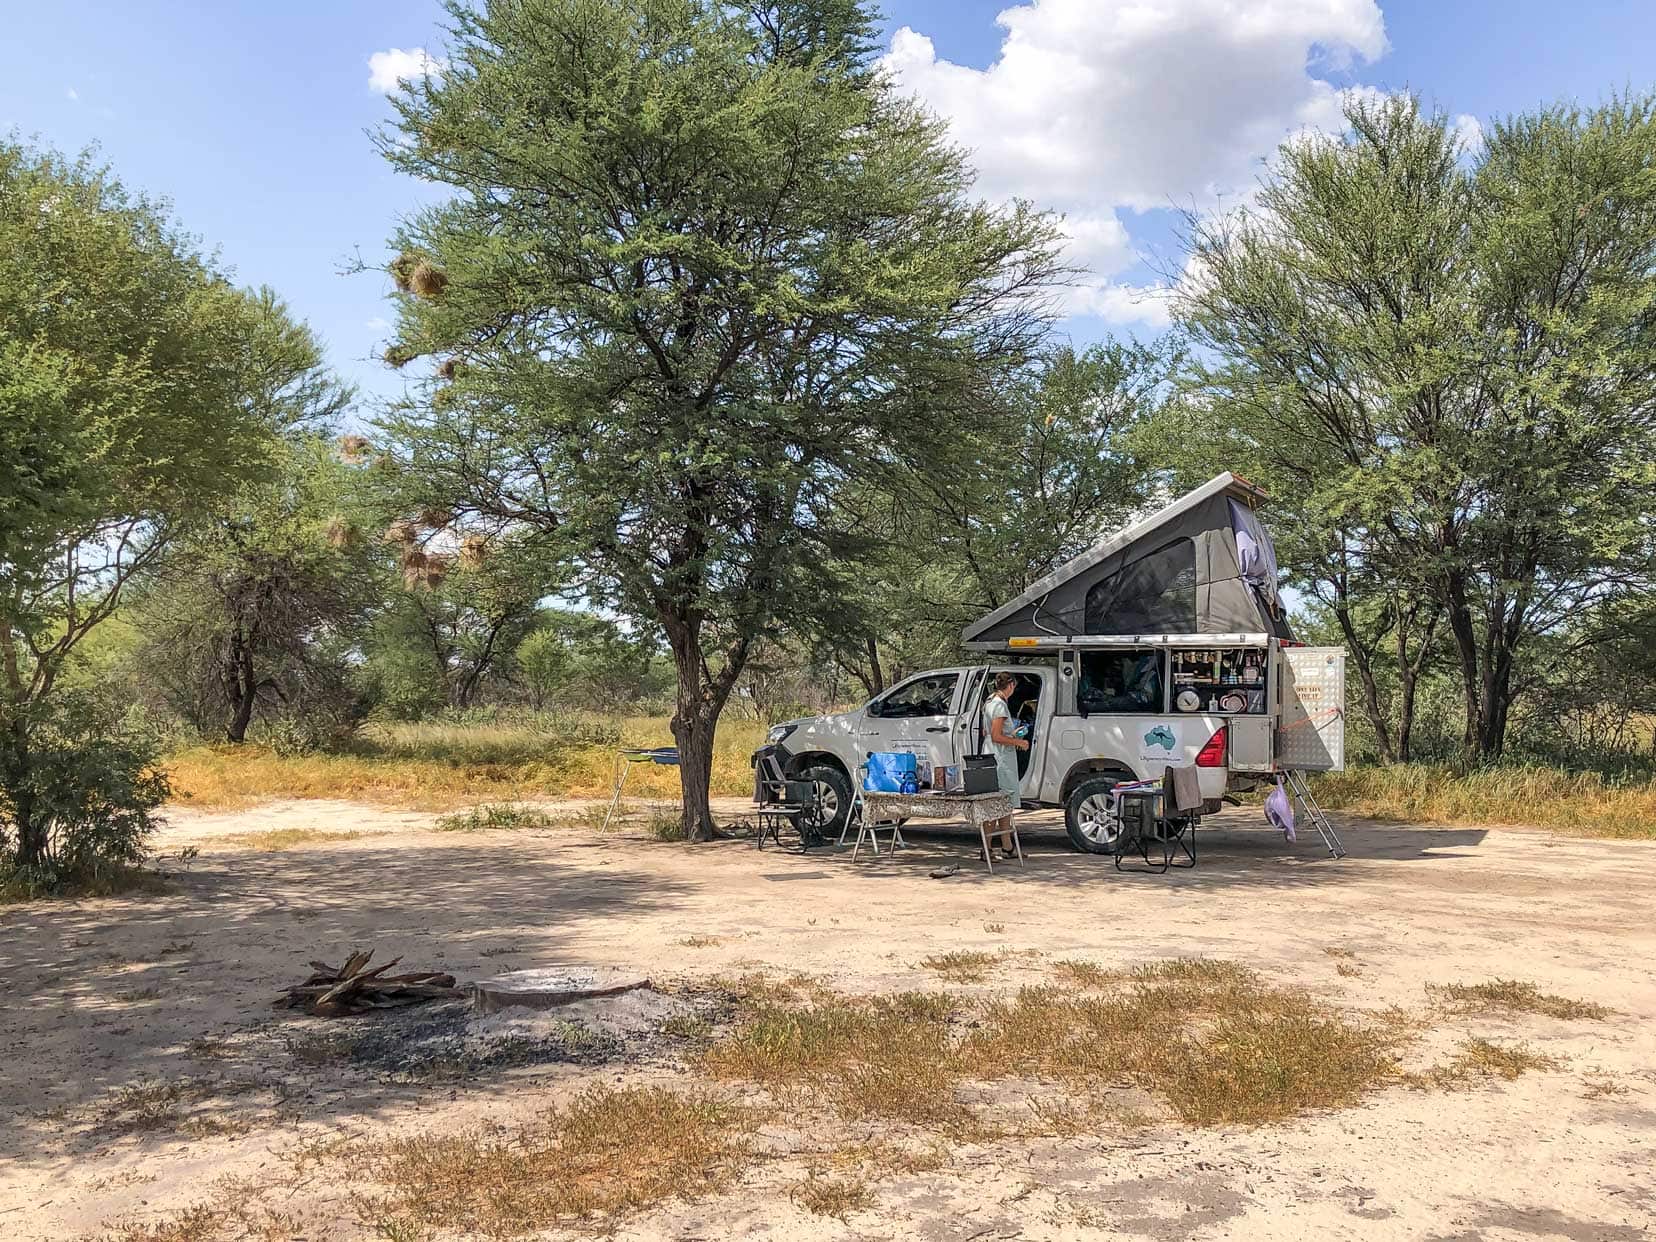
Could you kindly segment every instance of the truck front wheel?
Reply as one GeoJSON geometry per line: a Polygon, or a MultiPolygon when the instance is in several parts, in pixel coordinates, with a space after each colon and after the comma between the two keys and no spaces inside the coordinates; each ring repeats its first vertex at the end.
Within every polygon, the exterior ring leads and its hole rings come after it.
{"type": "Polygon", "coordinates": [[[1121,830],[1119,821],[1112,812],[1111,790],[1117,783],[1133,779],[1128,773],[1103,773],[1087,777],[1076,785],[1065,802],[1065,824],[1072,846],[1083,853],[1112,854],[1118,852],[1121,830]]]}
{"type": "Polygon", "coordinates": [[[819,830],[825,840],[831,843],[838,839],[844,828],[851,809],[851,788],[849,779],[839,768],[826,764],[817,764],[802,769],[800,779],[815,783],[823,821],[819,830]]]}

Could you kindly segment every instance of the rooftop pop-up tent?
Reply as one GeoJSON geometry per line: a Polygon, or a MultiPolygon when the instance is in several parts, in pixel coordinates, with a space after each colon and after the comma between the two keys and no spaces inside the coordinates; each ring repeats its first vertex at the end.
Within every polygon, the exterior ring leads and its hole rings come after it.
{"type": "Polygon", "coordinates": [[[1253,510],[1266,493],[1228,471],[1104,540],[1035,583],[1028,591],[967,627],[962,639],[969,648],[1001,649],[1009,638],[1223,634],[1245,633],[1292,638],[1277,589],[1278,571],[1272,542],[1253,510]]]}

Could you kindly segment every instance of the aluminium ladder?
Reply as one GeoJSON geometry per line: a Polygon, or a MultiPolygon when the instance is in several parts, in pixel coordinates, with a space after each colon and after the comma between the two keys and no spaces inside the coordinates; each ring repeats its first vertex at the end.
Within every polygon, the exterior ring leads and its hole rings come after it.
{"type": "Polygon", "coordinates": [[[1300,802],[1305,818],[1316,828],[1329,852],[1336,859],[1345,857],[1346,852],[1335,830],[1313,795],[1303,772],[1295,769],[1288,769],[1285,773],[1287,786],[1292,796],[1300,802]]]}

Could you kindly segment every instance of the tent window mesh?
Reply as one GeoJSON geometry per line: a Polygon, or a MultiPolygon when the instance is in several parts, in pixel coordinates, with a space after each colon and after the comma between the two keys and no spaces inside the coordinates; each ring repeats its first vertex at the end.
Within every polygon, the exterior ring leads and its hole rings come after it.
{"type": "Polygon", "coordinates": [[[1180,538],[1132,562],[1093,585],[1086,594],[1084,614],[1086,634],[1196,633],[1196,573],[1194,541],[1180,538]]]}

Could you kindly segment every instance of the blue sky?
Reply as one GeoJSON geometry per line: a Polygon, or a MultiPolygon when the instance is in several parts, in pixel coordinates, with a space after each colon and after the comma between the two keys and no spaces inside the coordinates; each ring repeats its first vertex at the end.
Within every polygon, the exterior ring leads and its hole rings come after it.
{"type": "MultiPolygon", "coordinates": [[[[1326,124],[1343,89],[1416,90],[1452,116],[1484,120],[1553,99],[1596,101],[1612,90],[1656,87],[1656,3],[1651,0],[1390,0],[1046,0],[1015,6],[971,0],[889,0],[885,42],[898,80],[950,119],[957,139],[979,152],[985,194],[1027,196],[1066,213],[1074,225],[1076,257],[1094,267],[1097,279],[1076,294],[1065,329],[1083,341],[1110,332],[1152,335],[1161,324],[1154,295],[1158,272],[1177,265],[1173,205],[1206,211],[1245,192],[1263,157],[1293,128],[1326,124]]],[[[441,49],[440,8],[427,0],[201,0],[0,2],[0,126],[70,153],[94,143],[129,184],[172,200],[177,217],[247,283],[273,285],[326,341],[334,363],[370,395],[395,393],[399,382],[376,361],[389,315],[381,277],[339,274],[354,252],[378,262],[395,219],[429,191],[389,172],[365,134],[390,115],[383,94],[370,87],[369,55],[390,49],[441,49]]]]}

